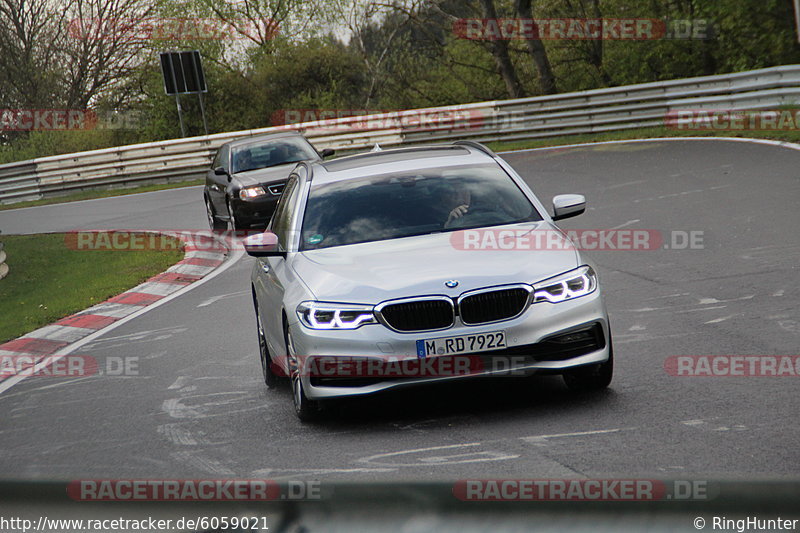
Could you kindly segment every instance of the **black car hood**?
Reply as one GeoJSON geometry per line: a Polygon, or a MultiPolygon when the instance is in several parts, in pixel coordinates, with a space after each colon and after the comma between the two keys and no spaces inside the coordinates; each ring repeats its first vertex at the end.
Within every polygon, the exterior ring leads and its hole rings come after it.
{"type": "Polygon", "coordinates": [[[277,166],[237,173],[233,175],[233,178],[244,187],[261,184],[271,183],[286,180],[297,163],[290,163],[277,166]]]}

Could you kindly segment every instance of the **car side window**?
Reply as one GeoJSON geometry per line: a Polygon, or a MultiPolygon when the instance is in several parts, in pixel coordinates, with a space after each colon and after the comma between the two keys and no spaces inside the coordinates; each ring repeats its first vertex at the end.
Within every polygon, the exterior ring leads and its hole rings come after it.
{"type": "Polygon", "coordinates": [[[222,166],[226,171],[230,171],[229,158],[228,156],[230,151],[229,147],[226,145],[219,150],[218,155],[220,160],[218,164],[214,168],[217,166],[222,166]]]}
{"type": "Polygon", "coordinates": [[[223,148],[219,148],[221,149],[218,149],[213,160],[211,164],[211,168],[214,169],[220,166],[221,157],[223,150],[223,148]]]}
{"type": "Polygon", "coordinates": [[[293,174],[288,180],[282,194],[275,211],[271,223],[271,231],[277,235],[280,245],[283,250],[287,249],[289,237],[288,232],[290,228],[291,220],[294,210],[294,206],[299,190],[297,176],[293,174]]]}

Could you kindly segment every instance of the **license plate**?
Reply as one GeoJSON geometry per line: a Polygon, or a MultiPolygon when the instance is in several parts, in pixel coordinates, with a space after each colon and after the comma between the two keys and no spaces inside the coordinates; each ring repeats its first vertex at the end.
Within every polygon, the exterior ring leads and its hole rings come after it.
{"type": "Polygon", "coordinates": [[[422,358],[430,356],[437,356],[479,352],[495,350],[506,348],[506,336],[504,331],[497,331],[495,332],[464,335],[431,339],[416,340],[417,352],[418,357],[422,358]]]}

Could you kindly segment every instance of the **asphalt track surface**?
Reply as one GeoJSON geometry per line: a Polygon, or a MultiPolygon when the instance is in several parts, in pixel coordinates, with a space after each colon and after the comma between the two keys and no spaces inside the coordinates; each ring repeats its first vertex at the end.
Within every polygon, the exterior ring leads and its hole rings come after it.
{"type": "MultiPolygon", "coordinates": [[[[247,478],[347,480],[452,480],[470,478],[674,477],[729,479],[796,479],[800,473],[799,378],[742,377],[692,378],[669,376],[663,362],[672,355],[798,355],[800,332],[800,232],[800,153],[781,147],[717,141],[653,141],[519,152],[503,156],[525,177],[546,204],[555,193],[585,193],[590,207],[583,216],[563,222],[563,229],[619,227],[703,232],[704,249],[595,252],[612,322],[617,364],[611,389],[593,395],[572,395],[558,377],[499,378],[402,391],[334,404],[323,422],[302,425],[293,413],[288,385],[267,391],[261,379],[248,279],[253,259],[246,257],[212,280],[100,336],[77,352],[95,357],[102,367],[109,357],[138,358],[139,376],[26,379],[0,395],[0,471],[4,480],[64,480],[94,478],[247,478]]],[[[5,234],[82,229],[206,229],[200,188],[193,188],[0,212],[0,228],[5,234]]]]}

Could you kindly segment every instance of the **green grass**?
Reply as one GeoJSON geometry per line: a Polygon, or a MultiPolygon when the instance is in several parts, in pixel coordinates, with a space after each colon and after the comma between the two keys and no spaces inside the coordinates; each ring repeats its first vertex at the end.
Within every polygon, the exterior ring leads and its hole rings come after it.
{"type": "Polygon", "coordinates": [[[83,251],[68,248],[65,243],[65,234],[42,234],[26,236],[0,236],[0,241],[5,242],[6,262],[10,268],[8,275],[0,281],[0,343],[12,339],[119,294],[163,271],[183,258],[182,244],[176,243],[176,250],[158,251],[149,250],[83,251]]]}
{"type": "Polygon", "coordinates": [[[136,187],[117,189],[108,189],[86,190],[62,196],[21,202],[10,204],[0,205],[0,210],[6,210],[45,205],[64,203],[90,199],[111,197],[177,188],[201,185],[205,182],[203,179],[192,180],[172,183],[145,185],[136,187]]]}
{"type": "Polygon", "coordinates": [[[576,144],[618,140],[625,140],[664,137],[731,137],[758,138],[800,143],[800,130],[772,131],[722,131],[669,129],[665,127],[655,127],[605,133],[572,135],[539,139],[515,141],[501,141],[486,143],[492,150],[497,152],[556,146],[570,144],[576,144]]]}

